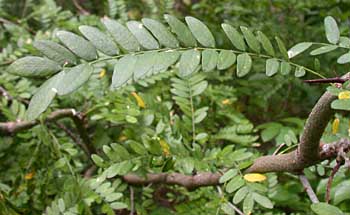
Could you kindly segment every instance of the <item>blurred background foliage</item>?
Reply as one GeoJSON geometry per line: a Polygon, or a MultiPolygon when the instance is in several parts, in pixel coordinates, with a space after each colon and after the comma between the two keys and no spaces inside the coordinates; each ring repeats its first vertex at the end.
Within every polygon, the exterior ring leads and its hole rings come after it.
{"type": "MultiPolygon", "coordinates": [[[[95,72],[89,83],[73,94],[56,100],[52,109],[73,108],[87,114],[89,123],[88,130],[96,155],[94,162],[100,167],[91,179],[84,178],[84,173],[93,163],[61,127],[75,131],[69,120],[63,120],[58,124],[41,125],[11,137],[0,137],[0,214],[130,214],[130,192],[135,194],[135,214],[224,214],[230,211],[220,210],[227,201],[232,201],[234,193],[226,192],[221,196],[215,187],[200,188],[194,191],[188,191],[181,187],[151,186],[133,188],[116,177],[103,187],[94,180],[105,177],[103,172],[116,162],[107,155],[113,147],[111,143],[120,143],[128,152],[128,159],[117,160],[124,163],[122,172],[179,172],[190,175],[197,171],[214,171],[231,168],[243,168],[249,165],[253,159],[262,154],[274,152],[276,146],[288,142],[286,149],[294,147],[302,130],[304,120],[317,99],[325,90],[325,86],[311,86],[294,77],[278,75],[269,79],[264,75],[265,63],[254,64],[254,73],[243,79],[235,78],[233,68],[208,74],[204,77],[209,83],[205,91],[191,98],[194,108],[205,112],[194,128],[184,106],[173,97],[171,89],[175,89],[173,76],[163,74],[116,92],[109,92],[108,87],[113,66],[102,64],[95,72]],[[118,205],[106,201],[107,192],[123,194],[118,205]],[[103,166],[96,162],[100,158],[104,160],[103,166]],[[134,148],[140,145],[141,151],[134,148]]],[[[293,0],[252,0],[248,1],[228,0],[25,0],[0,0],[0,85],[9,93],[10,99],[0,96],[0,122],[14,121],[22,118],[30,98],[42,81],[16,77],[5,72],[6,66],[23,55],[38,53],[31,44],[36,39],[53,39],[56,31],[63,28],[77,33],[78,26],[84,24],[100,26],[100,17],[107,16],[123,22],[148,17],[162,20],[163,14],[167,13],[182,18],[190,14],[206,23],[214,34],[219,47],[230,46],[220,27],[220,23],[249,26],[252,30],[261,30],[270,38],[277,36],[283,39],[288,48],[301,41],[325,41],[323,22],[324,17],[330,15],[337,19],[342,35],[349,35],[350,0],[307,1],[293,0]]],[[[260,184],[246,183],[245,187],[269,197],[275,205],[273,210],[256,205],[253,214],[311,214],[309,207],[310,203],[297,178],[290,174],[268,174],[268,180],[260,184]]],[[[349,70],[348,66],[340,66],[336,64],[337,55],[329,54],[316,60],[302,55],[298,57],[298,63],[315,69],[327,77],[340,76],[349,70]]],[[[322,200],[325,191],[325,182],[334,163],[325,162],[305,171],[322,200]]],[[[336,175],[332,195],[350,186],[346,169],[336,175]]],[[[341,126],[339,134],[332,134],[331,127],[327,128],[326,135],[348,136],[348,121],[344,115],[340,116],[341,126]]],[[[345,211],[350,211],[349,197],[332,202],[345,211]]],[[[304,78],[314,78],[311,73],[304,78]]]]}

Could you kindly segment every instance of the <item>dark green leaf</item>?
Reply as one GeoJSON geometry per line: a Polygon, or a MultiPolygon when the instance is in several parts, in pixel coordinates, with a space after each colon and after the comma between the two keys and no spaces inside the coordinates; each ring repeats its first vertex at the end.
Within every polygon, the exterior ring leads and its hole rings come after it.
{"type": "Polygon", "coordinates": [[[79,27],[80,32],[95,46],[98,50],[107,55],[113,56],[119,54],[119,49],[109,36],[102,32],[98,29],[94,27],[84,25],[79,27]]]}
{"type": "Polygon", "coordinates": [[[34,47],[38,50],[44,55],[50,59],[59,63],[59,64],[63,64],[67,63],[74,64],[76,63],[76,58],[74,54],[72,53],[67,49],[59,44],[52,41],[46,40],[38,40],[33,43],[34,47]]]}
{"type": "Polygon", "coordinates": [[[270,41],[264,33],[260,31],[257,32],[259,40],[262,45],[264,49],[267,53],[268,54],[272,56],[276,55],[275,54],[274,48],[273,47],[270,41]]]}
{"type": "Polygon", "coordinates": [[[309,54],[313,55],[318,55],[330,52],[338,48],[338,46],[334,45],[325,45],[327,46],[323,46],[314,50],[309,54]]]}
{"type": "Polygon", "coordinates": [[[337,208],[337,207],[330,205],[326,203],[321,202],[319,203],[315,203],[311,205],[311,207],[312,211],[316,213],[318,215],[343,215],[342,211],[337,208]]]}
{"type": "Polygon", "coordinates": [[[176,48],[179,47],[179,43],[173,34],[161,23],[155,20],[147,18],[144,18],[143,17],[142,22],[152,33],[158,40],[160,43],[166,47],[172,48],[176,48]]]}
{"type": "Polygon", "coordinates": [[[88,81],[93,72],[93,68],[91,65],[87,64],[80,64],[80,65],[70,68],[65,69],[65,70],[61,72],[64,73],[63,76],[58,85],[58,95],[65,95],[73,92],[79,88],[86,82],[88,81]]]}
{"type": "Polygon", "coordinates": [[[240,27],[240,28],[247,43],[250,48],[254,51],[258,53],[260,53],[260,46],[259,42],[255,36],[247,27],[243,26],[240,27]]]}
{"type": "Polygon", "coordinates": [[[114,71],[113,73],[112,80],[111,89],[116,89],[122,86],[128,82],[131,78],[133,75],[134,69],[137,61],[137,57],[136,56],[128,55],[118,60],[114,67],[114,71]]]}
{"type": "Polygon", "coordinates": [[[143,24],[139,22],[135,21],[130,21],[126,23],[128,28],[131,32],[137,39],[141,45],[143,47],[146,49],[158,49],[159,47],[159,45],[155,38],[150,34],[146,28],[144,28],[143,24]]]}
{"type": "Polygon", "coordinates": [[[175,17],[167,14],[163,16],[167,22],[170,26],[172,30],[177,36],[180,41],[187,47],[193,47],[197,45],[197,44],[196,40],[191,32],[186,25],[175,17]]]}
{"type": "Polygon", "coordinates": [[[70,50],[75,54],[80,57],[86,60],[91,61],[97,58],[97,53],[95,48],[90,42],[79,36],[71,32],[65,31],[58,31],[56,35],[61,42],[70,50]]]}
{"type": "Polygon", "coordinates": [[[197,19],[193,17],[187,16],[185,19],[186,22],[189,27],[190,30],[194,36],[200,44],[206,47],[215,47],[215,41],[214,37],[208,28],[204,23],[197,19]]]}
{"type": "Polygon", "coordinates": [[[244,51],[246,50],[246,46],[242,35],[236,30],[237,29],[231,26],[232,25],[227,24],[224,23],[223,25],[222,23],[222,27],[227,36],[233,45],[238,49],[242,51],[244,51]]]}
{"type": "Polygon", "coordinates": [[[43,77],[51,75],[61,70],[61,66],[57,63],[54,61],[45,58],[33,56],[28,56],[21,58],[12,63],[7,69],[8,72],[14,75],[16,75],[26,77],[43,77]]]}
{"type": "Polygon", "coordinates": [[[290,64],[288,62],[284,61],[281,62],[281,66],[280,70],[282,75],[288,75],[290,73],[291,69],[292,69],[290,64]]]}
{"type": "Polygon", "coordinates": [[[283,42],[279,37],[275,37],[275,39],[279,48],[280,51],[284,59],[288,61],[289,59],[287,50],[283,42]]]}
{"type": "Polygon", "coordinates": [[[228,68],[234,64],[236,60],[236,56],[232,51],[226,50],[222,50],[219,55],[217,65],[217,67],[219,70],[223,70],[228,68]]]}
{"type": "Polygon", "coordinates": [[[249,73],[251,69],[252,65],[252,60],[248,53],[244,53],[239,55],[238,54],[237,61],[237,75],[238,77],[242,77],[249,73]]]}

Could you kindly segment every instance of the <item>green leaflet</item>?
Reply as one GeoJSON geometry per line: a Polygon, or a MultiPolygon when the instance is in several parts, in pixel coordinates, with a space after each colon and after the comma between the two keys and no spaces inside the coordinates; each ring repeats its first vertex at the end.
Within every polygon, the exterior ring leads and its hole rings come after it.
{"type": "Polygon", "coordinates": [[[270,77],[277,73],[279,68],[279,61],[277,59],[274,58],[266,60],[266,75],[270,77]]]}
{"type": "Polygon", "coordinates": [[[238,172],[237,169],[230,169],[230,170],[225,173],[225,174],[220,177],[219,182],[220,183],[224,183],[231,179],[232,178],[237,175],[238,172]]]}
{"type": "Polygon", "coordinates": [[[235,193],[235,194],[232,201],[233,201],[234,204],[238,204],[245,198],[249,191],[248,187],[246,186],[242,187],[235,193]]]}
{"type": "Polygon", "coordinates": [[[221,25],[224,31],[231,42],[236,48],[242,51],[246,51],[246,46],[243,37],[235,28],[228,24],[224,23],[221,25]]]}
{"type": "Polygon", "coordinates": [[[215,41],[214,37],[208,28],[204,23],[197,19],[193,17],[188,16],[184,18],[186,22],[189,27],[190,30],[194,36],[200,44],[206,47],[215,47],[215,41]]]}
{"type": "Polygon", "coordinates": [[[305,69],[303,68],[305,67],[296,67],[295,73],[295,77],[301,77],[305,75],[306,73],[305,69]]]}
{"type": "Polygon", "coordinates": [[[338,46],[334,45],[325,45],[327,46],[323,46],[314,50],[309,54],[313,55],[318,55],[330,52],[338,48],[338,46]]]}
{"type": "Polygon", "coordinates": [[[189,75],[196,71],[200,63],[201,56],[200,51],[196,50],[188,50],[184,52],[183,52],[180,59],[179,66],[179,72],[180,76],[184,77],[189,75]]]}
{"type": "Polygon", "coordinates": [[[45,58],[33,56],[28,56],[21,58],[12,63],[7,69],[7,73],[8,72],[12,74],[25,77],[43,77],[51,75],[61,70],[61,66],[57,63],[54,61],[45,58]]]}
{"type": "Polygon", "coordinates": [[[93,60],[97,58],[97,53],[95,47],[89,42],[83,38],[71,32],[65,31],[58,31],[56,35],[61,42],[71,51],[78,56],[84,59],[89,61],[93,60]]]}
{"type": "Polygon", "coordinates": [[[135,66],[137,61],[137,56],[127,55],[126,56],[117,61],[117,62],[114,67],[114,70],[112,78],[111,90],[116,89],[127,83],[131,78],[133,74],[135,66]]]}
{"type": "Polygon", "coordinates": [[[346,53],[342,55],[337,59],[337,63],[339,64],[343,64],[350,63],[350,52],[349,52],[347,53],[346,53]]]}
{"type": "Polygon", "coordinates": [[[339,38],[339,46],[342,47],[346,48],[350,48],[350,38],[342,36],[339,38]]]}
{"type": "Polygon", "coordinates": [[[264,33],[260,31],[258,31],[257,34],[258,34],[258,38],[264,49],[267,53],[268,54],[272,56],[275,56],[275,52],[273,47],[270,41],[264,33]]]}
{"type": "Polygon", "coordinates": [[[163,16],[164,17],[166,21],[170,26],[172,30],[176,35],[177,37],[185,46],[190,47],[195,47],[197,44],[196,40],[191,32],[187,26],[182,22],[175,17],[167,14],[163,16]]]}
{"type": "Polygon", "coordinates": [[[215,69],[217,64],[218,58],[218,53],[214,50],[204,50],[202,53],[202,63],[201,61],[202,66],[202,70],[205,72],[209,72],[215,69]]]}
{"type": "Polygon", "coordinates": [[[50,59],[57,62],[62,65],[66,63],[75,64],[77,60],[76,59],[75,55],[69,51],[69,50],[59,44],[52,41],[46,40],[36,40],[38,41],[34,41],[33,46],[38,50],[44,55],[50,59]]]}
{"type": "Polygon", "coordinates": [[[336,186],[335,190],[334,199],[334,204],[337,205],[342,202],[346,200],[350,199],[350,181],[348,180],[346,181],[345,181],[336,186]]]}
{"type": "Polygon", "coordinates": [[[336,207],[323,202],[319,202],[321,203],[315,203],[311,205],[311,207],[312,211],[316,213],[318,215],[343,215],[342,211],[336,207]]]}
{"type": "Polygon", "coordinates": [[[312,43],[308,42],[301,42],[303,43],[299,43],[295,45],[290,49],[289,49],[287,53],[288,53],[288,56],[290,59],[300,54],[312,46],[312,43]]]}
{"type": "Polygon", "coordinates": [[[242,176],[236,176],[233,178],[227,183],[226,188],[226,192],[231,193],[235,192],[235,191],[243,186],[245,182],[244,181],[241,177],[242,176]]]}
{"type": "Polygon", "coordinates": [[[275,37],[275,39],[276,41],[280,51],[284,59],[288,61],[289,59],[288,53],[286,48],[283,42],[279,37],[275,37]]]}
{"type": "Polygon", "coordinates": [[[349,112],[350,108],[350,100],[348,99],[343,99],[341,100],[336,100],[331,103],[331,107],[332,109],[341,110],[348,110],[349,112]]]}
{"type": "Polygon", "coordinates": [[[127,28],[118,22],[114,20],[107,18],[103,18],[101,21],[113,37],[116,42],[124,49],[131,52],[139,51],[141,49],[137,40],[127,28]]]}
{"type": "Polygon", "coordinates": [[[38,116],[46,110],[56,95],[58,87],[58,85],[62,79],[63,75],[62,73],[59,73],[44,82],[38,89],[34,95],[31,99],[26,113],[25,119],[29,121],[36,119],[38,116]]]}
{"type": "Polygon", "coordinates": [[[266,208],[271,209],[273,208],[273,205],[271,201],[266,197],[255,192],[251,194],[253,195],[252,196],[255,202],[256,202],[260,205],[266,208]]]}
{"type": "Polygon", "coordinates": [[[135,21],[130,21],[126,23],[126,24],[128,28],[131,32],[136,38],[138,40],[142,47],[149,50],[154,49],[158,49],[159,47],[159,45],[155,38],[149,33],[147,29],[145,29],[142,23],[135,21]]]}
{"type": "Polygon", "coordinates": [[[58,91],[58,95],[65,95],[73,92],[79,88],[85,83],[88,81],[93,72],[93,68],[91,65],[87,64],[80,64],[80,65],[67,69],[64,70],[60,73],[64,73],[57,87],[58,91]]]}
{"type": "Polygon", "coordinates": [[[234,64],[236,60],[236,56],[232,51],[226,50],[222,50],[219,55],[217,65],[217,67],[219,70],[223,70],[228,68],[234,64]]]}
{"type": "Polygon", "coordinates": [[[251,193],[249,193],[245,198],[243,202],[243,210],[244,214],[251,214],[252,211],[254,207],[254,201],[253,197],[251,193]]]}
{"type": "Polygon", "coordinates": [[[252,60],[248,53],[244,53],[239,55],[238,54],[237,61],[237,75],[238,77],[242,77],[249,73],[251,69],[252,65],[252,60]]]}
{"type": "Polygon", "coordinates": [[[98,29],[94,27],[84,25],[79,27],[80,32],[95,46],[98,50],[107,55],[113,56],[119,54],[119,49],[109,36],[102,32],[98,29]]]}
{"type": "Polygon", "coordinates": [[[280,71],[282,75],[287,75],[289,74],[291,70],[291,66],[288,62],[284,61],[282,61],[280,66],[280,68],[281,66],[280,71]]]}
{"type": "Polygon", "coordinates": [[[330,43],[334,44],[338,43],[340,36],[339,28],[338,27],[337,23],[333,17],[329,16],[327,16],[324,20],[325,31],[327,39],[330,43]]]}
{"type": "Polygon", "coordinates": [[[172,48],[176,48],[179,47],[179,43],[173,34],[161,23],[155,20],[147,18],[143,18],[142,21],[142,22],[146,27],[146,28],[150,30],[155,37],[157,38],[160,43],[166,47],[172,48]]]}
{"type": "Polygon", "coordinates": [[[259,42],[256,38],[254,34],[246,27],[245,26],[241,26],[240,28],[247,43],[250,48],[254,51],[258,53],[260,53],[260,46],[259,42]]]}

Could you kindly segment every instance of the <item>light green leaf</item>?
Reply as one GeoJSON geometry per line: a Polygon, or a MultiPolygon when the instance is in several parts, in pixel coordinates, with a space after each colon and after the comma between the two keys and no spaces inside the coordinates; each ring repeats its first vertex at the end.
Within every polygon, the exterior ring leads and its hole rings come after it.
{"type": "Polygon", "coordinates": [[[233,178],[233,177],[237,175],[238,172],[237,169],[230,169],[230,170],[225,173],[225,174],[220,177],[219,182],[220,183],[224,183],[229,180],[233,178]]]}
{"type": "Polygon", "coordinates": [[[237,61],[237,75],[238,77],[242,77],[249,73],[251,69],[252,65],[252,60],[248,53],[244,53],[239,55],[238,54],[237,61]]]}
{"type": "Polygon", "coordinates": [[[95,154],[94,154],[90,156],[92,157],[91,158],[96,165],[100,167],[103,167],[104,163],[103,165],[104,160],[99,156],[95,154]]]}
{"type": "Polygon", "coordinates": [[[345,181],[338,185],[337,186],[335,189],[334,198],[334,204],[337,205],[343,201],[346,200],[350,199],[350,181],[348,180],[349,181],[345,181]]]}
{"type": "Polygon", "coordinates": [[[127,204],[120,202],[115,202],[111,204],[110,203],[111,208],[115,209],[113,210],[118,210],[123,209],[128,207],[127,204]]]}
{"type": "Polygon", "coordinates": [[[300,54],[305,51],[312,46],[312,43],[308,42],[301,42],[303,43],[299,43],[295,45],[287,51],[288,55],[289,59],[290,59],[300,54]]]}
{"type": "Polygon", "coordinates": [[[233,201],[234,204],[238,204],[245,198],[249,191],[248,187],[244,186],[245,187],[241,187],[235,194],[232,201],[233,201]]]}
{"type": "Polygon", "coordinates": [[[118,60],[114,67],[114,70],[112,78],[111,90],[116,89],[127,83],[131,78],[133,75],[134,69],[137,61],[137,57],[136,56],[128,55],[118,60]]]}
{"type": "Polygon", "coordinates": [[[200,94],[207,88],[208,84],[208,82],[206,81],[201,81],[201,82],[197,84],[192,87],[192,96],[195,96],[200,94]]]}
{"type": "Polygon", "coordinates": [[[344,99],[340,100],[336,100],[331,103],[331,107],[332,109],[341,110],[345,110],[349,111],[350,109],[350,99],[344,99]]]}
{"type": "Polygon", "coordinates": [[[195,47],[197,44],[196,40],[191,32],[187,26],[182,22],[175,17],[171,15],[166,14],[164,17],[166,21],[170,26],[172,30],[176,35],[181,42],[187,47],[195,47]]]}
{"type": "Polygon", "coordinates": [[[103,18],[101,21],[109,32],[110,32],[115,41],[124,49],[131,52],[138,51],[140,50],[140,46],[137,40],[127,28],[118,22],[114,20],[107,18],[103,18]]]}
{"type": "Polygon", "coordinates": [[[97,28],[89,26],[84,25],[79,27],[80,32],[95,46],[98,50],[107,55],[113,56],[119,54],[119,49],[115,43],[113,42],[111,38],[97,28]]]}
{"type": "Polygon", "coordinates": [[[278,135],[282,126],[280,125],[282,124],[276,123],[270,123],[272,124],[268,124],[270,125],[264,129],[261,133],[261,137],[264,143],[265,142],[269,141],[271,140],[278,135]]]}
{"type": "Polygon", "coordinates": [[[179,64],[179,72],[180,76],[184,77],[189,75],[196,71],[200,62],[201,56],[200,52],[197,50],[188,50],[184,52],[183,52],[180,59],[179,64]]]}
{"type": "Polygon", "coordinates": [[[190,30],[194,36],[200,44],[206,47],[215,47],[215,41],[214,37],[208,28],[204,23],[194,17],[188,16],[184,18],[186,22],[189,27],[190,30]]]}
{"type": "Polygon", "coordinates": [[[61,66],[57,63],[54,61],[45,58],[33,56],[28,56],[21,58],[12,63],[7,69],[7,72],[12,73],[10,74],[26,77],[43,77],[51,75],[61,70],[61,66]]]}
{"type": "Polygon", "coordinates": [[[61,42],[71,51],[76,55],[88,61],[91,61],[97,58],[97,53],[95,48],[90,42],[79,36],[71,32],[65,31],[57,31],[56,35],[61,42]]]}
{"type": "Polygon", "coordinates": [[[38,116],[46,110],[54,98],[56,96],[58,83],[60,83],[62,76],[63,73],[58,73],[58,74],[45,81],[38,89],[34,95],[31,99],[26,113],[25,119],[29,121],[36,119],[38,116]]]}
{"type": "Polygon", "coordinates": [[[339,64],[343,64],[350,63],[350,52],[349,52],[347,53],[346,53],[342,55],[337,59],[337,63],[339,64]]]}
{"type": "Polygon", "coordinates": [[[134,35],[141,45],[143,47],[146,49],[158,49],[159,47],[159,45],[157,41],[148,31],[143,25],[142,23],[135,21],[130,21],[126,23],[126,24],[128,28],[131,32],[134,35]]]}
{"type": "Polygon", "coordinates": [[[244,214],[251,214],[254,206],[254,201],[253,197],[251,193],[249,193],[245,198],[243,202],[243,210],[244,214]]]}
{"type": "Polygon", "coordinates": [[[219,55],[217,65],[217,67],[219,70],[223,70],[228,68],[234,64],[236,60],[236,56],[232,51],[226,50],[222,50],[219,55]]]}
{"type": "Polygon", "coordinates": [[[257,34],[258,34],[258,38],[264,49],[267,53],[268,54],[272,56],[275,56],[275,52],[273,47],[270,41],[264,33],[260,31],[258,31],[257,34]]]}
{"type": "Polygon", "coordinates": [[[253,193],[252,194],[253,198],[255,202],[256,202],[263,207],[270,209],[274,208],[273,207],[273,203],[266,197],[255,192],[253,193]]]}
{"type": "Polygon", "coordinates": [[[147,151],[143,145],[142,144],[135,141],[132,141],[128,142],[129,145],[132,150],[136,153],[140,155],[143,155],[147,153],[147,151]]]}
{"type": "Polygon", "coordinates": [[[112,202],[117,200],[121,198],[123,195],[122,193],[112,193],[108,195],[107,195],[105,199],[107,202],[112,202]]]}
{"type": "Polygon", "coordinates": [[[304,76],[306,73],[305,69],[303,68],[305,67],[298,66],[300,67],[296,67],[295,74],[294,73],[295,77],[299,77],[297,78],[304,76]]]}
{"type": "Polygon", "coordinates": [[[227,183],[226,188],[226,192],[231,193],[232,193],[244,185],[245,182],[244,181],[240,176],[237,176],[233,178],[227,183]]]}
{"type": "Polygon", "coordinates": [[[258,53],[260,53],[260,46],[259,42],[255,36],[247,27],[243,26],[240,27],[240,28],[247,43],[250,48],[254,51],[258,53]]]}
{"type": "Polygon", "coordinates": [[[202,70],[205,72],[209,72],[215,69],[217,64],[218,58],[218,53],[214,50],[204,50],[202,53],[202,70]]]}
{"type": "Polygon", "coordinates": [[[342,47],[346,48],[350,48],[350,38],[342,36],[341,36],[339,40],[339,46],[342,47]]]}
{"type": "Polygon", "coordinates": [[[333,17],[329,16],[327,16],[324,20],[325,30],[327,39],[330,43],[334,44],[338,43],[340,36],[339,28],[338,27],[337,23],[333,17]]]}
{"type": "Polygon", "coordinates": [[[338,48],[338,46],[334,45],[325,45],[327,46],[323,46],[312,51],[310,54],[313,55],[313,56],[322,54],[330,52],[338,48]]]}
{"type": "Polygon", "coordinates": [[[270,77],[277,73],[279,68],[279,61],[277,59],[274,58],[266,60],[266,75],[270,77]]]}
{"type": "Polygon", "coordinates": [[[221,205],[221,209],[225,214],[230,215],[235,215],[235,211],[233,207],[231,207],[228,203],[224,203],[221,205]]]}
{"type": "Polygon", "coordinates": [[[33,43],[34,47],[38,50],[44,55],[50,59],[57,62],[62,65],[63,64],[67,63],[74,64],[76,63],[76,58],[74,54],[72,53],[67,49],[59,44],[52,41],[46,40],[38,40],[33,43]]]}
{"type": "Polygon", "coordinates": [[[152,52],[146,52],[146,53],[141,55],[135,56],[137,59],[137,61],[133,70],[134,70],[134,79],[137,80],[147,75],[151,75],[153,69],[156,65],[158,54],[156,51],[152,52]]]}
{"type": "Polygon", "coordinates": [[[311,205],[311,207],[312,211],[316,213],[318,215],[343,215],[342,211],[336,207],[323,202],[319,202],[321,203],[315,203],[311,205]]]}
{"type": "Polygon", "coordinates": [[[157,38],[160,43],[166,47],[172,48],[176,48],[179,47],[179,43],[175,37],[163,24],[158,21],[151,19],[147,18],[143,18],[142,21],[142,22],[145,26],[147,28],[151,31],[153,35],[157,38]]]}
{"type": "Polygon", "coordinates": [[[282,75],[288,75],[290,72],[292,68],[290,64],[288,62],[284,61],[283,62],[282,60],[281,65],[280,71],[282,75]]]}
{"type": "Polygon", "coordinates": [[[68,68],[61,72],[64,73],[64,74],[57,87],[58,93],[58,95],[65,95],[73,92],[79,88],[86,82],[88,81],[93,72],[93,68],[91,65],[87,64],[81,64],[72,68],[68,68]]]}
{"type": "Polygon", "coordinates": [[[288,61],[289,59],[288,53],[286,48],[283,42],[279,37],[275,37],[275,39],[276,41],[280,51],[284,59],[288,61]]]}
{"type": "Polygon", "coordinates": [[[222,27],[223,29],[229,39],[234,46],[238,49],[242,51],[244,51],[246,50],[246,46],[242,35],[236,30],[237,29],[228,24],[224,23],[223,22],[222,27]]]}

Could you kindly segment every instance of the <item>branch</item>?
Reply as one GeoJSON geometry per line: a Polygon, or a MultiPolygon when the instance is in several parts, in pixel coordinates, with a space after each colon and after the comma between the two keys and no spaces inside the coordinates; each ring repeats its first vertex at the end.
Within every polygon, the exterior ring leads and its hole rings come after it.
{"type": "Polygon", "coordinates": [[[325,200],[326,198],[326,203],[329,203],[330,202],[330,198],[331,186],[335,175],[338,171],[339,170],[341,165],[341,161],[337,161],[336,164],[332,170],[331,174],[328,180],[326,188],[326,195],[325,200]]]}
{"type": "Polygon", "coordinates": [[[318,203],[319,201],[310,184],[308,180],[304,174],[300,174],[302,175],[299,175],[299,178],[303,186],[309,197],[313,204],[314,203],[318,203]]]}
{"type": "Polygon", "coordinates": [[[128,184],[137,185],[159,184],[176,185],[182,186],[190,190],[197,189],[195,188],[206,186],[213,186],[219,184],[219,179],[222,174],[220,173],[203,172],[197,174],[193,176],[190,176],[178,173],[161,173],[147,174],[145,179],[139,176],[134,174],[129,174],[122,177],[124,181],[128,183],[128,184]]]}
{"type": "Polygon", "coordinates": [[[81,14],[85,15],[89,15],[90,13],[85,9],[81,6],[77,0],[72,0],[72,1],[74,5],[78,10],[81,14]]]}
{"type": "Polygon", "coordinates": [[[0,87],[0,96],[3,96],[6,100],[10,101],[14,99],[13,98],[7,91],[6,89],[1,86],[0,87]]]}

